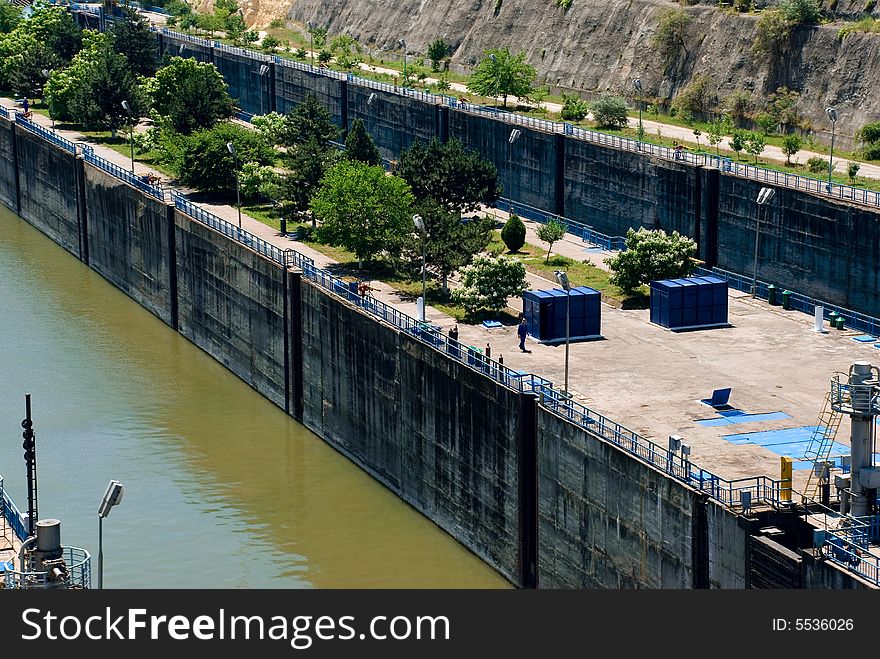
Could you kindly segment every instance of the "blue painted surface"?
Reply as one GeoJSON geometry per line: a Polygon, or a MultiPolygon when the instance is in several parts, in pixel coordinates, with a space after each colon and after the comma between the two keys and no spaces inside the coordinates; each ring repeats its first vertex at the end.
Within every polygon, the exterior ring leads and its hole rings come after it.
{"type": "Polygon", "coordinates": [[[877,337],[872,336],[868,335],[860,335],[862,336],[852,337],[852,340],[859,342],[866,343],[877,341],[877,337]]]}
{"type": "MultiPolygon", "coordinates": [[[[803,457],[810,446],[811,440],[817,426],[805,426],[803,427],[746,433],[724,435],[723,438],[733,444],[740,445],[757,445],[768,449],[779,455],[789,456],[795,458],[803,457]]],[[[849,455],[851,449],[848,445],[835,441],[831,446],[830,456],[849,455]]],[[[811,468],[811,462],[797,462],[792,466],[796,470],[805,470],[811,468]]],[[[834,461],[839,464],[839,460],[834,461]]]]}
{"type": "Polygon", "coordinates": [[[502,327],[502,323],[498,321],[491,320],[487,320],[482,322],[483,325],[487,328],[493,328],[502,327]]]}
{"type": "Polygon", "coordinates": [[[784,412],[778,412],[754,414],[747,414],[738,409],[726,412],[720,412],[721,418],[699,420],[695,422],[702,427],[714,427],[726,425],[779,420],[792,418],[784,412]]]}

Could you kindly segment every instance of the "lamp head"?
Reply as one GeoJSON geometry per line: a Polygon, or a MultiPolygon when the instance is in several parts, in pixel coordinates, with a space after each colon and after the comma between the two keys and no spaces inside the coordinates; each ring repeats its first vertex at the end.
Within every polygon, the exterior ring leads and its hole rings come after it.
{"type": "Polygon", "coordinates": [[[509,137],[509,143],[511,144],[515,142],[520,136],[521,134],[521,130],[515,128],[511,130],[509,137]]]}
{"type": "Polygon", "coordinates": [[[269,72],[269,68],[268,65],[264,64],[260,66],[259,73],[260,76],[264,76],[269,72]]]}
{"type": "Polygon", "coordinates": [[[635,90],[641,92],[642,88],[642,85],[640,79],[634,79],[632,83],[635,90]]]}
{"type": "Polygon", "coordinates": [[[837,118],[837,111],[836,109],[832,107],[828,107],[825,111],[829,118],[832,122],[836,122],[837,118]]]}
{"type": "Polygon", "coordinates": [[[123,100],[121,103],[122,107],[127,111],[125,112],[131,112],[131,109],[129,104],[127,100],[123,100]]]}
{"type": "Polygon", "coordinates": [[[571,286],[566,272],[562,271],[556,271],[555,276],[558,282],[564,290],[569,291],[571,290],[571,286]]]}
{"type": "Polygon", "coordinates": [[[230,140],[226,145],[227,149],[230,154],[234,156],[236,155],[236,151],[234,145],[230,140]]]}
{"type": "Polygon", "coordinates": [[[185,50],[186,46],[185,44],[180,44],[178,51],[178,53],[181,57],[182,56],[185,50]]]}
{"type": "Polygon", "coordinates": [[[424,235],[426,231],[425,223],[421,215],[415,214],[412,218],[415,226],[418,231],[424,235]]]}
{"type": "Polygon", "coordinates": [[[760,191],[757,200],[758,205],[763,205],[767,203],[772,199],[775,194],[775,188],[763,187],[760,191]]]}
{"type": "Polygon", "coordinates": [[[398,42],[401,47],[405,49],[406,48],[406,44],[404,39],[400,38],[398,42]]]}
{"type": "Polygon", "coordinates": [[[497,63],[497,58],[495,54],[491,53],[487,56],[495,63],[497,63]]]}
{"type": "Polygon", "coordinates": [[[371,92],[367,100],[367,105],[369,105],[375,100],[376,94],[371,92]]]}
{"type": "Polygon", "coordinates": [[[111,508],[117,505],[122,501],[124,493],[124,486],[117,480],[111,480],[108,485],[98,510],[98,517],[103,518],[108,516],[111,508]]]}

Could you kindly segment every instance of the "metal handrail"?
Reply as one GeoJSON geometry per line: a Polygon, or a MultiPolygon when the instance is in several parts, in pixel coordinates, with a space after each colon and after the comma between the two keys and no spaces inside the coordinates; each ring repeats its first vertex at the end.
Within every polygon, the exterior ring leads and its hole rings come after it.
{"type": "Polygon", "coordinates": [[[599,247],[607,251],[622,251],[626,249],[626,238],[622,236],[612,236],[596,231],[589,225],[552,213],[542,210],[524,203],[516,202],[504,197],[498,199],[498,204],[506,205],[509,211],[527,219],[544,224],[554,220],[566,226],[566,232],[578,236],[583,241],[599,247]]]}
{"type": "Polygon", "coordinates": [[[64,588],[87,589],[91,588],[90,554],[86,549],[69,546],[62,549],[62,557],[66,564],[67,576],[63,583],[51,578],[47,571],[25,571],[13,569],[5,571],[5,589],[43,589],[64,588]]]}
{"type": "Polygon", "coordinates": [[[16,113],[15,122],[27,130],[42,137],[48,141],[72,153],[76,154],[76,147],[73,142],[59,135],[53,130],[44,127],[29,120],[19,113],[16,113]]]}
{"type": "Polygon", "coordinates": [[[161,201],[165,201],[165,192],[163,188],[157,184],[151,184],[141,179],[129,171],[124,169],[113,163],[94,154],[93,150],[83,150],[83,156],[84,160],[143,192],[161,201]]]}
{"type": "Polygon", "coordinates": [[[0,486],[0,506],[2,506],[2,513],[6,520],[10,525],[17,538],[20,542],[24,542],[28,536],[28,530],[26,520],[12,499],[4,489],[0,486]]]}

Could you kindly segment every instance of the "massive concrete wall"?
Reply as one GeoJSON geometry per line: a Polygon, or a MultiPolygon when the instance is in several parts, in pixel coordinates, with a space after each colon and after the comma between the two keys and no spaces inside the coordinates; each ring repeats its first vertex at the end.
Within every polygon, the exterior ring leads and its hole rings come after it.
{"type": "Polygon", "coordinates": [[[341,80],[304,71],[292,66],[280,64],[275,66],[275,108],[280,113],[285,114],[302,101],[311,93],[330,113],[335,124],[342,128],[346,128],[343,114],[345,97],[344,90],[346,83],[341,80]]]}
{"type": "Polygon", "coordinates": [[[280,267],[242,245],[176,211],[175,218],[176,263],[178,282],[178,318],[180,333],[205,351],[264,396],[280,407],[286,410],[285,337],[285,273],[280,267]]]}
{"type": "Polygon", "coordinates": [[[396,493],[426,515],[514,582],[518,582],[518,487],[516,442],[517,428],[517,393],[496,385],[474,371],[359,311],[354,305],[339,302],[311,283],[304,282],[302,298],[303,383],[303,422],[323,438],[360,463],[396,493]]]}
{"type": "Polygon", "coordinates": [[[557,416],[542,409],[538,414],[539,550],[539,585],[551,588],[690,588],[694,586],[693,533],[696,495],[689,489],[557,416]]]}
{"type": "Polygon", "coordinates": [[[83,163],[72,153],[54,145],[16,125],[15,130],[18,178],[20,191],[20,204],[19,215],[75,256],[81,257],[80,223],[77,208],[77,177],[75,168],[83,163]]]}
{"type": "Polygon", "coordinates": [[[173,245],[168,244],[174,238],[169,229],[169,207],[157,199],[147,196],[93,165],[85,164],[85,192],[88,222],[87,227],[90,266],[167,324],[175,327],[176,319],[172,316],[175,305],[173,245]]]}
{"type": "Polygon", "coordinates": [[[18,203],[17,184],[16,148],[13,124],[0,116],[0,203],[16,211],[18,203]]]}
{"type": "Polygon", "coordinates": [[[439,123],[440,111],[439,106],[389,92],[347,83],[347,102],[349,126],[356,119],[363,119],[366,128],[376,143],[383,157],[395,161],[402,151],[409,148],[414,142],[426,142],[440,135],[439,123]],[[372,102],[368,100],[374,94],[372,102]]]}

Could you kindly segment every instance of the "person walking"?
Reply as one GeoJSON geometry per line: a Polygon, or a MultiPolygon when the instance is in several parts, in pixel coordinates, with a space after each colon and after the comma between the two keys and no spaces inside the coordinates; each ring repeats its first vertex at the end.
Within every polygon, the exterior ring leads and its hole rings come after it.
{"type": "Polygon", "coordinates": [[[531,352],[530,350],[526,349],[525,345],[526,337],[527,339],[528,330],[525,317],[521,316],[519,325],[517,331],[519,339],[519,346],[521,351],[525,353],[531,352]]]}

